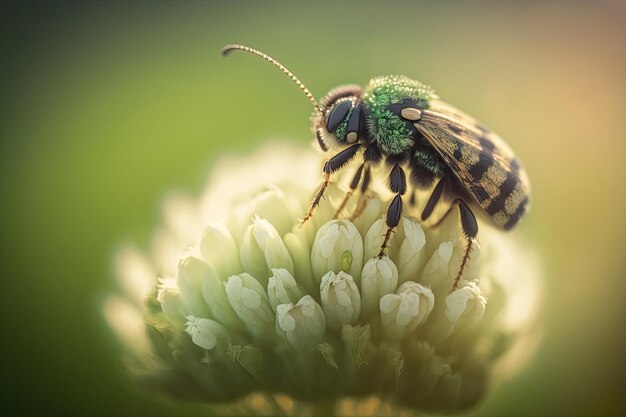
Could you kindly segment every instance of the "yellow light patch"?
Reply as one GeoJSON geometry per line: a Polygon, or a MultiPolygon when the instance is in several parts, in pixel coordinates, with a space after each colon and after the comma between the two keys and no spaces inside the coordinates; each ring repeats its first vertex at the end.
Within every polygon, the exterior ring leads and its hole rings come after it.
{"type": "Polygon", "coordinates": [[[494,199],[496,197],[500,194],[499,186],[498,186],[489,180],[484,177],[480,182],[479,180],[479,185],[485,190],[489,197],[489,198],[480,204],[484,207],[489,206],[494,199]]]}
{"type": "Polygon", "coordinates": [[[511,194],[505,201],[505,209],[508,214],[513,214],[523,200],[526,194],[524,191],[522,184],[519,181],[511,194]]]}
{"type": "MultiPolygon", "coordinates": [[[[436,132],[437,143],[439,148],[444,152],[444,154],[452,155],[459,146],[456,141],[450,139],[449,135],[444,130],[439,127],[434,126],[430,129],[436,132]]],[[[429,130],[424,130],[422,126],[418,122],[413,125],[420,131],[426,134],[430,134],[429,130]]]]}
{"type": "Polygon", "coordinates": [[[493,217],[493,221],[498,225],[503,226],[509,219],[509,215],[508,215],[503,211],[498,211],[493,217]]]}
{"type": "Polygon", "coordinates": [[[475,165],[479,162],[480,158],[480,150],[473,146],[466,146],[461,146],[460,152],[461,150],[461,159],[464,164],[470,167],[475,165]]]}
{"type": "Polygon", "coordinates": [[[482,179],[486,178],[497,186],[499,187],[506,179],[507,175],[507,171],[498,164],[492,164],[487,170],[484,175],[482,179]]]}

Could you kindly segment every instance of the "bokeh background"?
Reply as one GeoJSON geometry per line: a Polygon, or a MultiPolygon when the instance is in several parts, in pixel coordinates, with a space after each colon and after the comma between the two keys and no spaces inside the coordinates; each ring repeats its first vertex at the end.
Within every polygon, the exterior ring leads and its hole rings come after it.
{"type": "Polygon", "coordinates": [[[528,169],[533,187],[532,210],[515,234],[537,248],[545,265],[545,295],[541,317],[544,335],[534,359],[524,371],[500,387],[473,413],[478,416],[625,415],[626,189],[626,9],[621,1],[577,2],[360,2],[273,3],[269,2],[64,2],[1,5],[0,150],[0,295],[2,394],[1,411],[16,415],[209,415],[204,406],[168,404],[132,389],[120,365],[120,349],[102,319],[100,303],[116,289],[111,256],[120,244],[132,241],[145,248],[160,215],[159,203],[166,192],[176,188],[193,195],[199,193],[214,161],[226,154],[249,152],[270,138],[289,138],[305,147],[311,139],[308,102],[286,78],[268,64],[242,54],[223,60],[217,54],[223,44],[240,41],[262,49],[289,65],[318,97],[341,83],[363,83],[376,74],[400,73],[430,83],[443,98],[487,123],[512,145],[528,169]]]}

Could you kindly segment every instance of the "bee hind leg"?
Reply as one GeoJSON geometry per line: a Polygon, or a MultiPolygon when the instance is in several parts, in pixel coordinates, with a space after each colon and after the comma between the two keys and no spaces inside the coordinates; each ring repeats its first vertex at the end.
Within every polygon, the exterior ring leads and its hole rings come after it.
{"type": "Polygon", "coordinates": [[[464,251],[459,269],[452,286],[451,291],[453,291],[458,288],[461,278],[470,258],[470,254],[473,248],[473,243],[478,233],[478,224],[475,216],[467,204],[462,199],[458,199],[454,202],[458,204],[461,220],[462,229],[466,240],[464,251]]]}
{"type": "Polygon", "coordinates": [[[467,204],[462,199],[457,199],[461,220],[462,227],[466,241],[466,243],[459,270],[453,282],[452,291],[458,288],[460,280],[470,258],[470,254],[473,248],[473,242],[478,233],[478,224],[475,216],[467,204]]]}
{"type": "Polygon", "coordinates": [[[402,195],[406,193],[407,186],[405,173],[399,164],[395,164],[390,173],[388,185],[389,189],[396,194],[390,204],[387,210],[386,219],[387,230],[382,243],[378,257],[381,258],[385,255],[385,251],[388,246],[391,237],[400,221],[403,207],[402,195]]]}

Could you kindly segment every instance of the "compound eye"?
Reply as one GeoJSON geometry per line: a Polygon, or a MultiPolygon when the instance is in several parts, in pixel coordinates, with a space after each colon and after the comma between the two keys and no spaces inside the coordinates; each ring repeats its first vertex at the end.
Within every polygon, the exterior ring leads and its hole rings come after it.
{"type": "Polygon", "coordinates": [[[327,119],[326,125],[328,132],[333,133],[337,130],[338,126],[343,122],[352,107],[352,101],[346,100],[342,101],[333,107],[327,119]]]}

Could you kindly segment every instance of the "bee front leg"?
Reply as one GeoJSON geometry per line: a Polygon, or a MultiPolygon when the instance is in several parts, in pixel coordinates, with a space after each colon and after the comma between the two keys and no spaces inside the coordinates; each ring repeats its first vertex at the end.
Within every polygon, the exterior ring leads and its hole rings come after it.
{"type": "Polygon", "coordinates": [[[399,164],[395,164],[393,167],[389,176],[388,186],[390,190],[396,194],[389,206],[387,211],[386,218],[387,231],[383,240],[378,257],[381,258],[385,255],[385,251],[388,246],[389,241],[400,221],[403,207],[402,195],[406,193],[407,184],[406,183],[406,177],[404,171],[399,164]]]}
{"type": "Polygon", "coordinates": [[[315,209],[319,204],[324,193],[330,182],[331,174],[338,171],[346,165],[357,153],[361,145],[357,143],[343,150],[325,162],[323,169],[323,181],[310,206],[305,217],[300,221],[300,225],[302,225],[311,219],[315,209]]]}

